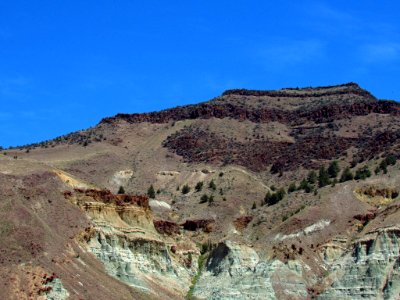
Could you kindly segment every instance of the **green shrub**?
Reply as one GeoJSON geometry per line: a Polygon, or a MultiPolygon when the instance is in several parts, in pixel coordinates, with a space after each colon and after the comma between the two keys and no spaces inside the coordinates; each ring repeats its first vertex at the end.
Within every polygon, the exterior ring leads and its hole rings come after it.
{"type": "Polygon", "coordinates": [[[367,165],[363,167],[358,169],[355,174],[354,178],[357,180],[362,179],[360,180],[364,180],[372,175],[367,165]]]}
{"type": "Polygon", "coordinates": [[[289,185],[288,189],[288,193],[292,193],[292,192],[296,191],[297,187],[296,188],[296,184],[297,183],[293,182],[289,185]]]}
{"type": "Polygon", "coordinates": [[[395,165],[396,163],[397,159],[395,156],[391,155],[390,155],[381,161],[381,162],[377,168],[376,166],[375,173],[375,174],[379,174],[380,170],[381,172],[382,170],[385,175],[387,172],[387,167],[390,165],[395,165]]]}
{"type": "Polygon", "coordinates": [[[346,181],[353,180],[354,177],[349,167],[345,168],[347,169],[344,169],[342,173],[340,178],[340,182],[344,182],[346,181]]]}
{"type": "Polygon", "coordinates": [[[212,179],[209,184],[209,188],[215,191],[216,189],[216,185],[212,179]]]}
{"type": "MultiPolygon", "coordinates": [[[[379,166],[377,166],[374,171],[374,172],[376,175],[379,174],[379,173],[381,170],[379,166]]],[[[386,169],[386,171],[387,171],[387,170],[386,169]]]]}
{"type": "Polygon", "coordinates": [[[120,186],[118,192],[116,193],[121,194],[125,194],[125,190],[123,186],[120,186]]]}
{"type": "Polygon", "coordinates": [[[383,159],[380,163],[376,168],[375,170],[375,174],[379,174],[381,172],[379,171],[383,171],[384,174],[388,173],[387,172],[387,168],[388,164],[386,159],[383,159]]]}
{"type": "Polygon", "coordinates": [[[265,197],[265,203],[269,206],[273,205],[279,202],[278,198],[276,193],[274,193],[270,195],[265,197]]]}
{"type": "Polygon", "coordinates": [[[318,179],[318,183],[319,187],[323,187],[329,184],[330,184],[329,174],[325,168],[326,167],[322,166],[319,171],[318,179]]]}
{"type": "Polygon", "coordinates": [[[190,192],[190,188],[186,183],[182,188],[182,194],[188,194],[190,192]]]}
{"type": "Polygon", "coordinates": [[[327,171],[331,179],[332,178],[336,178],[338,175],[340,171],[340,169],[337,161],[332,161],[329,166],[327,171]]]}
{"type": "Polygon", "coordinates": [[[280,188],[277,192],[277,194],[276,192],[278,198],[278,202],[282,200],[286,194],[286,193],[284,188],[280,188]]]}
{"type": "Polygon", "coordinates": [[[283,199],[286,193],[284,189],[282,188],[277,191],[278,192],[273,193],[269,192],[267,193],[264,199],[264,203],[268,205],[269,206],[273,205],[277,203],[283,199]]]}
{"type": "Polygon", "coordinates": [[[270,192],[267,192],[267,193],[264,198],[264,203],[268,205],[271,205],[272,201],[272,195],[274,195],[270,192]]]}
{"type": "Polygon", "coordinates": [[[311,171],[310,171],[307,177],[307,179],[308,183],[313,184],[315,184],[317,181],[317,175],[315,171],[313,170],[311,171]]]}
{"type": "Polygon", "coordinates": [[[203,194],[200,199],[200,204],[208,202],[208,198],[209,199],[207,195],[205,194],[203,194]]]}
{"type": "Polygon", "coordinates": [[[153,185],[152,185],[148,188],[147,193],[148,197],[152,199],[155,199],[156,193],[155,195],[155,191],[153,185]]]}
{"type": "Polygon", "coordinates": [[[397,159],[394,155],[390,155],[388,156],[387,156],[385,160],[388,166],[389,165],[395,165],[397,160],[397,159]]]}
{"type": "Polygon", "coordinates": [[[307,193],[310,193],[312,191],[312,187],[309,182],[305,179],[303,179],[300,183],[299,190],[303,190],[307,193]]]}
{"type": "Polygon", "coordinates": [[[195,187],[196,192],[200,192],[202,189],[204,184],[201,180],[201,182],[198,182],[195,187]]]}

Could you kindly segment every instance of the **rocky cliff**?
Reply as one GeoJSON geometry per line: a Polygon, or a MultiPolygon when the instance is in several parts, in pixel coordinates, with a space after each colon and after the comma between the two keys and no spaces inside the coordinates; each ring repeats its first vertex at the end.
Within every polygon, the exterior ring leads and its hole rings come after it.
{"type": "Polygon", "coordinates": [[[148,204],[148,198],[141,196],[115,195],[108,191],[75,189],[74,193],[66,192],[66,198],[82,209],[90,219],[92,226],[86,230],[81,239],[84,246],[102,262],[108,274],[135,288],[156,296],[163,292],[165,299],[174,299],[183,298],[190,286],[192,278],[197,273],[197,260],[199,253],[196,247],[190,240],[178,242],[168,237],[159,234],[154,226],[152,213],[148,204]],[[162,287],[158,284],[163,281],[162,287]]]}
{"type": "Polygon", "coordinates": [[[331,272],[328,276],[327,281],[331,283],[330,287],[322,294],[317,298],[322,299],[397,299],[400,294],[400,270],[399,257],[400,251],[399,244],[400,230],[395,226],[390,228],[383,228],[369,233],[361,239],[354,242],[350,248],[337,259],[330,262],[331,268],[331,272]]]}

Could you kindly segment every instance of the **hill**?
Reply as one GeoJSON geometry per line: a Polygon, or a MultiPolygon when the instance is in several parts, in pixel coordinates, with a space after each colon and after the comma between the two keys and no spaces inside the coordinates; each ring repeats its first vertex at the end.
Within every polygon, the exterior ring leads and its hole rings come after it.
{"type": "Polygon", "coordinates": [[[20,299],[39,296],[49,299],[82,299],[184,299],[275,299],[329,299],[394,298],[399,295],[399,190],[400,104],[394,101],[379,100],[354,82],[342,85],[312,88],[287,88],[275,91],[230,90],[207,102],[143,114],[121,114],[103,119],[95,127],[39,143],[0,151],[0,168],[2,220],[0,234],[2,299],[20,299]]]}

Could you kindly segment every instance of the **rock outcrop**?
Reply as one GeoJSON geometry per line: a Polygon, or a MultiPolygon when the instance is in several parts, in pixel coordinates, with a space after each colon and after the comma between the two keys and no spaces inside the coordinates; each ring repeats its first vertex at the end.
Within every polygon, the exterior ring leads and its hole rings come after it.
{"type": "Polygon", "coordinates": [[[260,257],[255,250],[247,246],[238,244],[230,241],[226,241],[221,243],[213,250],[208,259],[204,270],[194,289],[194,296],[200,299],[261,299],[307,299],[308,294],[305,281],[302,277],[302,264],[297,261],[290,261],[287,265],[278,260],[269,259],[260,257]]]}
{"type": "Polygon", "coordinates": [[[314,121],[318,123],[327,122],[337,119],[357,115],[367,115],[371,113],[387,113],[400,114],[400,106],[394,101],[379,101],[367,91],[362,89],[357,84],[351,83],[338,86],[297,89],[285,89],[273,91],[237,90],[229,90],[223,93],[221,97],[200,104],[184,106],[152,113],[138,114],[118,114],[113,117],[103,119],[100,124],[111,124],[122,120],[131,123],[139,123],[143,122],[160,123],[190,119],[231,118],[243,121],[248,120],[254,122],[270,122],[277,121],[292,125],[304,123],[306,121],[314,121]],[[274,108],[273,104],[282,99],[301,99],[303,104],[296,109],[288,110],[274,108]],[[247,104],[247,99],[250,104],[255,99],[259,99],[268,104],[260,109],[247,104]]]}
{"type": "Polygon", "coordinates": [[[75,193],[65,192],[66,197],[81,208],[91,220],[93,226],[84,233],[81,239],[88,251],[94,254],[103,264],[107,273],[129,285],[144,292],[155,296],[163,294],[166,299],[178,299],[183,298],[190,286],[192,278],[196,273],[199,253],[193,245],[192,248],[172,247],[174,240],[166,240],[158,233],[168,233],[173,231],[177,234],[176,229],[171,222],[153,222],[153,217],[148,205],[148,198],[143,196],[115,195],[108,191],[75,189],[75,193]],[[162,287],[158,284],[163,281],[162,287]]]}
{"type": "Polygon", "coordinates": [[[325,281],[332,282],[332,284],[323,294],[319,295],[318,299],[397,299],[400,295],[400,236],[400,228],[383,228],[371,233],[354,243],[352,248],[332,264],[332,272],[325,281]]]}

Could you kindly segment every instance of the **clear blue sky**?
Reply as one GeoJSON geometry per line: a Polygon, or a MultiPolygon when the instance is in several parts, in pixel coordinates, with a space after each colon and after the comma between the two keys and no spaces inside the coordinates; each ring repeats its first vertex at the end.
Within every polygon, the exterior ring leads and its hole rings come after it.
{"type": "Polygon", "coordinates": [[[380,98],[400,100],[399,72],[400,68],[400,2],[383,0],[335,1],[232,1],[220,0],[216,1],[90,0],[79,1],[43,0],[34,1],[0,0],[0,145],[7,147],[40,141],[97,124],[102,117],[114,115],[119,112],[129,113],[150,111],[207,100],[230,88],[272,89],[287,87],[329,85],[354,81],[380,98]]]}

